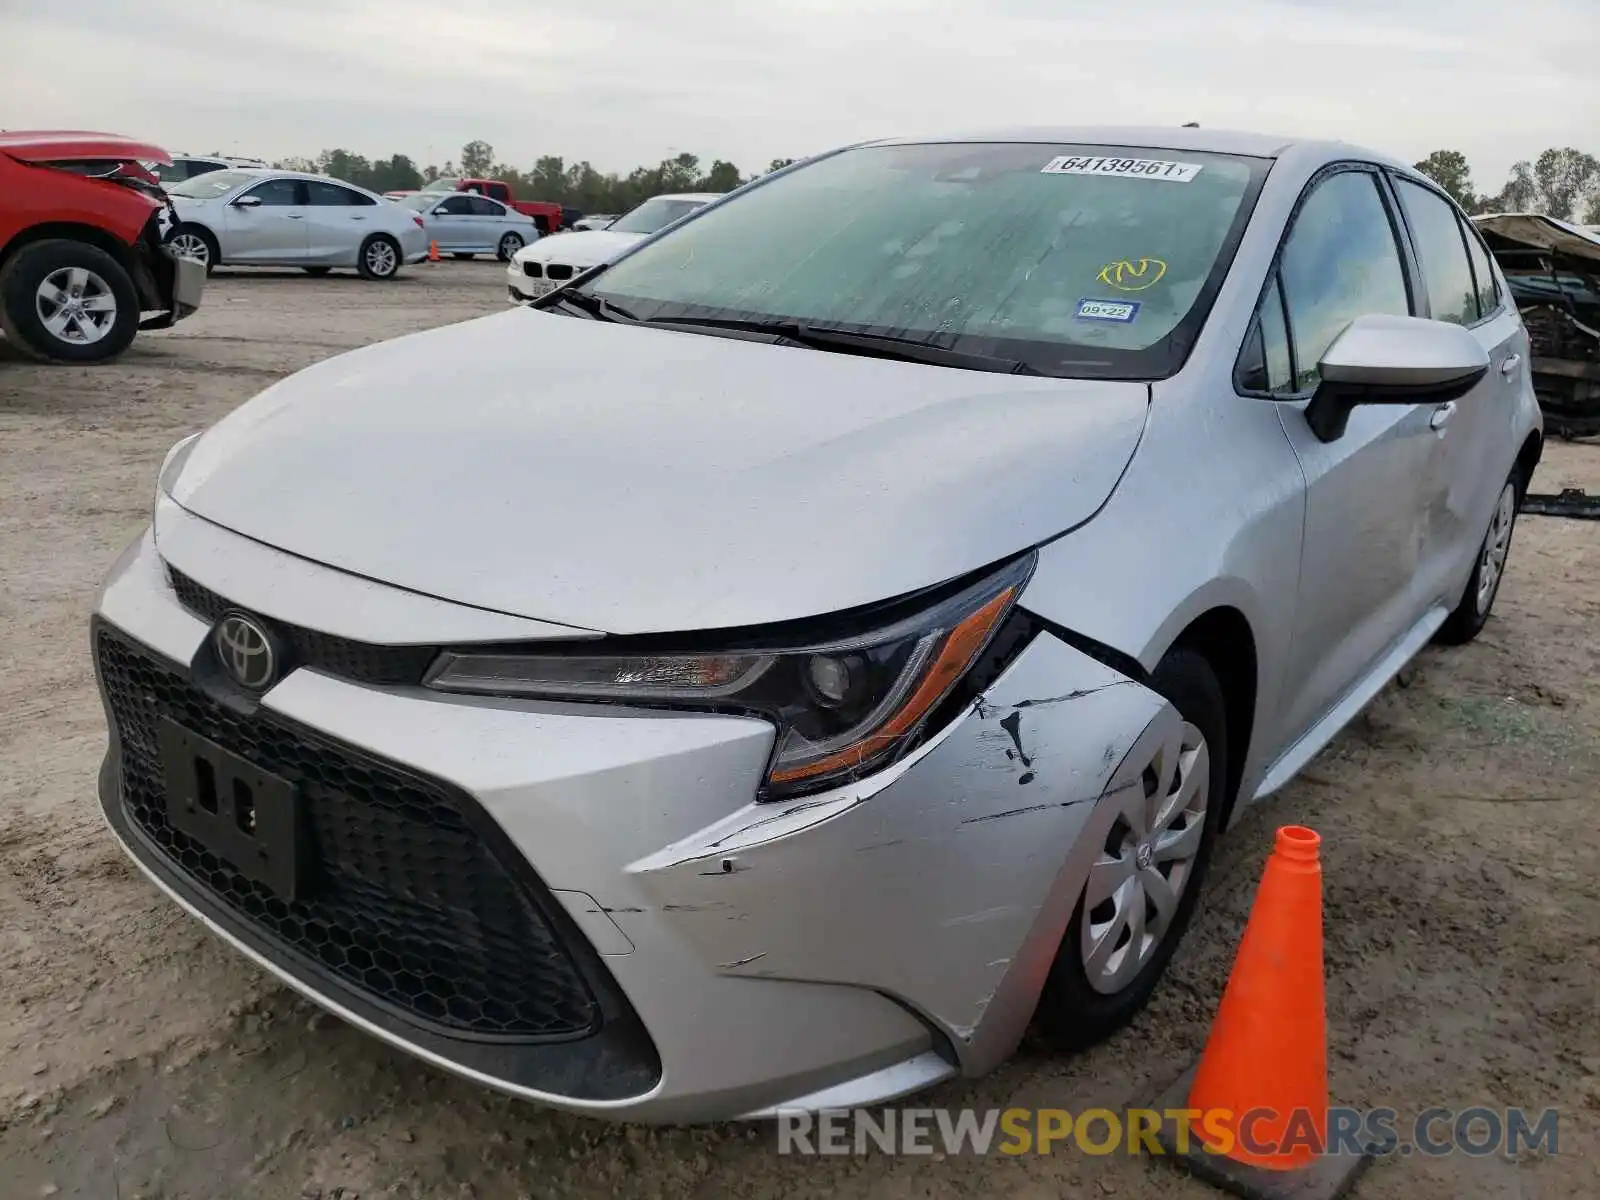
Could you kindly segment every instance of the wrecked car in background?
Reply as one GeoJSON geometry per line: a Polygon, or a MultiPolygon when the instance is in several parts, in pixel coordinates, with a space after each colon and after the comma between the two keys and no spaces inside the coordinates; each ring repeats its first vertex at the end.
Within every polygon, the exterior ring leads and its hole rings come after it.
{"type": "Polygon", "coordinates": [[[1488,214],[1473,218],[1502,269],[1531,338],[1534,387],[1550,434],[1568,439],[1600,435],[1600,234],[1539,214],[1488,214]]]}
{"type": "Polygon", "coordinates": [[[204,286],[204,269],[176,258],[162,243],[171,223],[171,203],[146,163],[171,163],[169,154],[157,147],[113,134],[60,132],[0,132],[0,326],[11,343],[39,358],[82,363],[104,361],[124,351],[140,329],[166,328],[197,310],[204,286]]]}

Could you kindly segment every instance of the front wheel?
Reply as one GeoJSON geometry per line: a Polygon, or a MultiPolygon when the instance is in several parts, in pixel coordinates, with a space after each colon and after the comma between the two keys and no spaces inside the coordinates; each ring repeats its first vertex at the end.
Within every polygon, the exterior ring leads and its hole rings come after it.
{"type": "Polygon", "coordinates": [[[198,225],[184,224],[175,228],[167,240],[168,247],[177,255],[200,262],[205,268],[208,276],[214,271],[220,258],[219,246],[209,231],[198,225]]]}
{"type": "Polygon", "coordinates": [[[1525,484],[1520,469],[1514,470],[1501,489],[1489,526],[1480,545],[1473,571],[1458,604],[1435,635],[1435,641],[1444,645],[1461,645],[1472,641],[1486,625],[1502,582],[1518,511],[1525,484]]]}
{"type": "Polygon", "coordinates": [[[358,270],[362,277],[372,280],[390,280],[398,273],[401,261],[399,245],[387,235],[378,234],[371,237],[362,245],[358,258],[358,270]]]}
{"type": "Polygon", "coordinates": [[[1178,734],[1156,750],[1142,772],[1141,786],[1126,791],[1105,831],[1042,993],[1037,1014],[1044,1035],[1065,1049],[1079,1049],[1100,1042],[1131,1020],[1147,1003],[1184,933],[1195,907],[1227,804],[1226,709],[1222,688],[1210,663],[1193,649],[1177,648],[1169,652],[1152,675],[1150,687],[1173,704],[1182,722],[1178,734]]]}
{"type": "Polygon", "coordinates": [[[500,240],[497,251],[497,260],[503,262],[508,262],[524,246],[524,240],[520,235],[514,232],[507,232],[500,240]]]}
{"type": "Polygon", "coordinates": [[[47,239],[22,247],[0,272],[0,326],[12,343],[37,357],[63,362],[90,363],[111,359],[128,348],[137,333],[140,316],[140,300],[127,270],[108,252],[90,244],[69,239],[47,239]]]}

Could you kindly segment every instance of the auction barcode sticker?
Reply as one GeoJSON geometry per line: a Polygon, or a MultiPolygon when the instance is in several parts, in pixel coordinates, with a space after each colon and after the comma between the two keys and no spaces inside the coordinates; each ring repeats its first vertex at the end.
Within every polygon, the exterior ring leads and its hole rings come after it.
{"type": "Polygon", "coordinates": [[[1193,180],[1202,170],[1202,164],[1162,160],[1084,156],[1060,156],[1053,159],[1042,168],[1042,173],[1081,175],[1094,175],[1157,180],[1187,183],[1193,180]]]}

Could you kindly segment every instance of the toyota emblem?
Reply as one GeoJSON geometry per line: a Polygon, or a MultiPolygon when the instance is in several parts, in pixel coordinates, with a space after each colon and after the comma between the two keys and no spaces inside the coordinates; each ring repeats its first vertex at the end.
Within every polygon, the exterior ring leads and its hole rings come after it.
{"type": "Polygon", "coordinates": [[[218,624],[214,636],[214,645],[222,666],[240,686],[253,691],[263,690],[275,679],[278,663],[272,640],[264,628],[249,617],[239,614],[229,614],[218,624]]]}

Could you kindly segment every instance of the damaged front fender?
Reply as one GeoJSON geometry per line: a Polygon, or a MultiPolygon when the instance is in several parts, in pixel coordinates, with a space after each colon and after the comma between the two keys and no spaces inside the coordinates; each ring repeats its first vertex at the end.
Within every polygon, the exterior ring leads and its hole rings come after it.
{"type": "Polygon", "coordinates": [[[1011,1053],[1029,1021],[1064,929],[1124,791],[1139,786],[1143,769],[1182,729],[1175,709],[1158,694],[1048,635],[1039,636],[970,710],[910,759],[868,780],[793,804],[754,804],[627,868],[670,926],[713,969],[726,974],[848,984],[892,995],[942,1031],[968,1074],[985,1072],[1011,1053]]]}

